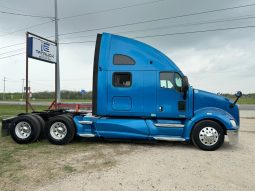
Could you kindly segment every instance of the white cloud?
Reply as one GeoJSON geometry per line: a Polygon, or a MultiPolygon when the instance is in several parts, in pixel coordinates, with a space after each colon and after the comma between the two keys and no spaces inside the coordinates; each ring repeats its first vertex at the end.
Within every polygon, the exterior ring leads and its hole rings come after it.
{"type": "Polygon", "coordinates": [[[254,43],[245,41],[237,46],[231,43],[219,47],[215,46],[206,48],[207,49],[187,48],[179,49],[168,54],[175,62],[179,67],[189,78],[190,82],[194,87],[211,91],[216,92],[230,92],[232,93],[238,90],[241,90],[246,93],[253,92],[255,91],[255,77],[254,73],[255,69],[255,61],[254,52],[255,48],[254,43]]]}

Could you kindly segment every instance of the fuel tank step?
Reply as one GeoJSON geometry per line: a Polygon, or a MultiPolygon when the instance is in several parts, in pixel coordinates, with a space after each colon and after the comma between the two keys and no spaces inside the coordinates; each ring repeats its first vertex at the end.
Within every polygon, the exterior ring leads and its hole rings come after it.
{"type": "Polygon", "coordinates": [[[156,136],[152,138],[155,138],[153,139],[164,141],[185,141],[185,139],[181,137],[172,137],[160,136],[156,136]]]}
{"type": "Polygon", "coordinates": [[[77,134],[81,137],[84,137],[88,138],[95,137],[95,135],[93,134],[77,134]]]}

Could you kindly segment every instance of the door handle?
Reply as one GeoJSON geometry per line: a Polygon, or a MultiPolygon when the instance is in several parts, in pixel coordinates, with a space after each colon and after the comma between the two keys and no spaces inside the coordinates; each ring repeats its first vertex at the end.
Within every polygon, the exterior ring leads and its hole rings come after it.
{"type": "Polygon", "coordinates": [[[163,111],[163,107],[161,106],[159,106],[159,111],[162,112],[163,111]]]}

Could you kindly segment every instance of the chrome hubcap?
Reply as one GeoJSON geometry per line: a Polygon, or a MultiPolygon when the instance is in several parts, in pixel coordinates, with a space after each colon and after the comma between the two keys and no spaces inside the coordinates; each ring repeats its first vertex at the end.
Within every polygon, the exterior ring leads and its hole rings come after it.
{"type": "Polygon", "coordinates": [[[204,145],[211,146],[217,143],[219,136],[218,132],[217,131],[217,130],[212,127],[205,127],[202,129],[201,130],[199,134],[199,138],[200,140],[204,145]]]}
{"type": "Polygon", "coordinates": [[[65,124],[61,122],[56,122],[52,124],[50,128],[50,133],[53,138],[57,140],[61,140],[62,139],[66,136],[67,132],[67,129],[65,124]]]}
{"type": "Polygon", "coordinates": [[[18,138],[23,139],[25,139],[29,137],[31,133],[31,127],[29,123],[24,121],[20,122],[15,126],[15,134],[16,134],[18,138]]]}

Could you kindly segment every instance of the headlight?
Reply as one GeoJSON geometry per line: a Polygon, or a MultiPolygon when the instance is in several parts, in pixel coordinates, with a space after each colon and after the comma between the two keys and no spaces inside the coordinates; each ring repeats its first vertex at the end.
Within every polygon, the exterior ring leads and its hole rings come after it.
{"type": "Polygon", "coordinates": [[[235,120],[231,119],[230,121],[233,128],[237,128],[237,126],[235,120]]]}

